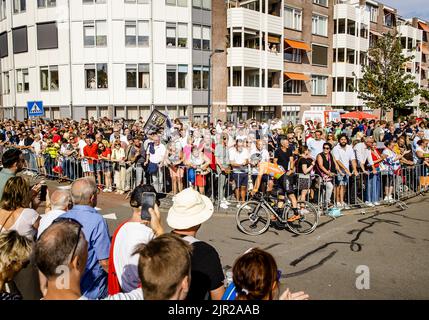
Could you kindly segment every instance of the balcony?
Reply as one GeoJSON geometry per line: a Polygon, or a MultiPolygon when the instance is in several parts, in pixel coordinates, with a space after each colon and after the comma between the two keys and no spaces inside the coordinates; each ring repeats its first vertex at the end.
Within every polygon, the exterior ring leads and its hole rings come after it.
{"type": "Polygon", "coordinates": [[[227,101],[228,105],[239,106],[266,106],[281,105],[283,101],[283,92],[281,88],[271,88],[249,87],[228,87],[227,94],[228,92],[228,97],[227,101]]]}
{"type": "Polygon", "coordinates": [[[283,21],[281,17],[268,14],[264,14],[257,11],[238,7],[240,8],[232,8],[228,9],[227,14],[227,28],[236,27],[244,27],[256,30],[261,30],[278,34],[283,34],[283,21]]]}
{"type": "Polygon", "coordinates": [[[334,106],[359,106],[363,104],[362,100],[358,99],[358,93],[354,92],[333,92],[332,95],[332,101],[334,106]]]}

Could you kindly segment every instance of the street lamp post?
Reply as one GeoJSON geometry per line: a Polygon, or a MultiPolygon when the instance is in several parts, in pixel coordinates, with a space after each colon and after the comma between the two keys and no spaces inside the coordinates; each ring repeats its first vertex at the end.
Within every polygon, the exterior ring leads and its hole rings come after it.
{"type": "Polygon", "coordinates": [[[210,54],[209,59],[209,68],[208,87],[208,126],[210,126],[211,120],[211,60],[213,55],[217,53],[222,53],[225,51],[221,49],[216,49],[210,54]]]}

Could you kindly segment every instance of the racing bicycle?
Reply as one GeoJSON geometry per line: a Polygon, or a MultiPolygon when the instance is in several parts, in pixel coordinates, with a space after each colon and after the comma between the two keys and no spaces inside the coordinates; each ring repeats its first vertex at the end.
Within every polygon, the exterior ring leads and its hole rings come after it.
{"type": "Polygon", "coordinates": [[[270,195],[265,196],[261,193],[256,193],[251,199],[240,206],[236,214],[236,222],[239,229],[246,234],[251,235],[259,235],[263,233],[269,228],[271,223],[275,224],[279,227],[287,228],[292,232],[296,234],[303,235],[309,234],[314,231],[318,224],[319,220],[319,215],[318,211],[314,205],[307,201],[298,201],[298,211],[300,218],[292,222],[287,220],[294,216],[294,214],[289,200],[285,203],[285,207],[282,209],[276,208],[272,203],[277,198],[270,195]],[[271,215],[275,216],[277,220],[272,222],[271,219],[271,215]]]}

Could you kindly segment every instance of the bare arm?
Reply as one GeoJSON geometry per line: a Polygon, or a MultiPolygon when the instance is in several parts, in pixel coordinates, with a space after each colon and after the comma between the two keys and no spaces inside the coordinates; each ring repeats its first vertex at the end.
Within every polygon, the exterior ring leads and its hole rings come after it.
{"type": "Polygon", "coordinates": [[[214,290],[210,291],[210,296],[212,300],[221,300],[222,297],[225,291],[225,287],[224,286],[220,286],[220,287],[214,290]]]}

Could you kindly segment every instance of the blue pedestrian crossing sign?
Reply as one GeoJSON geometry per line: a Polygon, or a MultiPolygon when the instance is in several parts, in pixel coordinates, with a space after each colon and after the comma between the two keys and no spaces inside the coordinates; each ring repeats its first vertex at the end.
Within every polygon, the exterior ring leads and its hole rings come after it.
{"type": "Polygon", "coordinates": [[[28,113],[29,117],[42,116],[44,116],[44,112],[43,103],[42,101],[28,101],[27,104],[28,113]]]}

